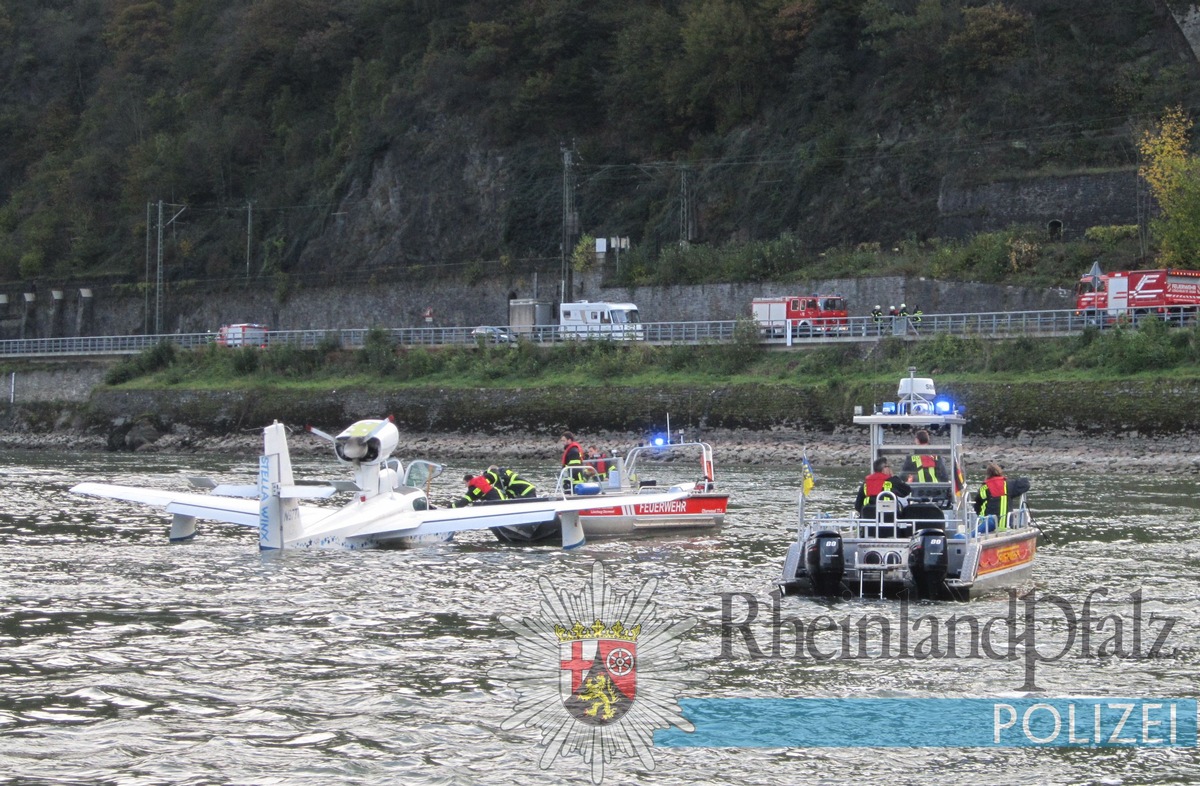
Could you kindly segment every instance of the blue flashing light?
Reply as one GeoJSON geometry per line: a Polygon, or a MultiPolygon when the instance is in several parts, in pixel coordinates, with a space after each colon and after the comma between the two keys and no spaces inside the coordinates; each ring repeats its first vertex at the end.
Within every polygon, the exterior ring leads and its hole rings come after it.
{"type": "Polygon", "coordinates": [[[656,447],[661,447],[667,444],[667,440],[664,436],[660,435],[654,435],[652,438],[652,444],[656,447]]]}
{"type": "Polygon", "coordinates": [[[949,399],[941,397],[934,400],[934,412],[939,415],[946,415],[951,413],[954,409],[953,404],[949,399]]]}
{"type": "Polygon", "coordinates": [[[887,415],[895,415],[897,411],[897,406],[895,402],[884,402],[882,405],[882,414],[887,415]]]}

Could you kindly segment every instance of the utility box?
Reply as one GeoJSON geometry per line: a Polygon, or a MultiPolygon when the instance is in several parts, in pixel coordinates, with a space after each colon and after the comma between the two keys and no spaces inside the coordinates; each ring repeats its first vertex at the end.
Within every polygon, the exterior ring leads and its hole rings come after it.
{"type": "Polygon", "coordinates": [[[556,314],[553,301],[534,299],[514,299],[509,301],[509,324],[510,332],[523,335],[530,335],[535,332],[534,327],[549,327],[556,324],[556,314]]]}

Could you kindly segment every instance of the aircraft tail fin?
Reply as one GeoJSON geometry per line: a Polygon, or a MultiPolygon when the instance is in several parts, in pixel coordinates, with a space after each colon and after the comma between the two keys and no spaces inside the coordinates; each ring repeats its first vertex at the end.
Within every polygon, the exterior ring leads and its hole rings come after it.
{"type": "Polygon", "coordinates": [[[276,422],[264,429],[264,451],[260,457],[259,490],[259,511],[260,549],[281,549],[286,542],[299,538],[301,526],[299,502],[295,497],[283,497],[282,488],[294,486],[294,478],[286,438],[286,430],[282,424],[276,422]]]}

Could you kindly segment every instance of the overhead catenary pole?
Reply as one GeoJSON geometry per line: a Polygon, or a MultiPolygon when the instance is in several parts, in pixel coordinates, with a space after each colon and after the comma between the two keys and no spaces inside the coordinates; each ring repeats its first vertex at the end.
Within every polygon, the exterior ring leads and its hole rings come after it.
{"type": "Polygon", "coordinates": [[[246,277],[248,282],[250,276],[251,245],[252,235],[252,204],[249,200],[246,205],[247,213],[246,251],[246,277]]]}
{"type": "MultiPolygon", "coordinates": [[[[162,330],[163,274],[163,210],[164,202],[159,199],[157,214],[157,264],[155,310],[155,335],[162,335],[162,330]]],[[[185,205],[165,224],[173,224],[178,217],[187,209],[185,205]]]]}
{"type": "Polygon", "coordinates": [[[560,300],[565,303],[573,300],[573,287],[571,263],[572,246],[577,222],[572,166],[572,150],[565,145],[560,145],[563,163],[563,201],[562,234],[560,243],[561,265],[560,300]]]}
{"type": "Polygon", "coordinates": [[[152,202],[146,202],[146,209],[145,265],[144,290],[144,315],[143,334],[149,334],[149,320],[150,316],[149,305],[150,279],[150,258],[151,238],[152,202]]]}
{"type": "Polygon", "coordinates": [[[679,244],[681,248],[687,248],[692,238],[691,215],[691,199],[689,185],[689,169],[685,164],[680,171],[680,225],[679,244]]]}
{"type": "Polygon", "coordinates": [[[157,245],[156,252],[157,260],[155,294],[155,335],[161,335],[161,320],[163,269],[163,252],[162,248],[163,240],[163,202],[160,198],[157,207],[157,245]]]}

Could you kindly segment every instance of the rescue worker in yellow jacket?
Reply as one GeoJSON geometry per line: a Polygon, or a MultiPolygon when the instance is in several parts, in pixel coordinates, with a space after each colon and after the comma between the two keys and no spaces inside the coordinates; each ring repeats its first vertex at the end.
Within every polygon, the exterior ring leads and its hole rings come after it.
{"type": "MultiPolygon", "coordinates": [[[[938,483],[947,482],[948,478],[944,465],[940,457],[925,453],[918,453],[907,457],[901,471],[908,482],[927,483],[938,483]]],[[[920,428],[913,436],[919,452],[922,446],[930,445],[930,436],[928,431],[920,428]]]]}
{"type": "Polygon", "coordinates": [[[512,499],[533,497],[537,494],[535,485],[521,476],[512,469],[492,465],[484,475],[490,479],[495,478],[493,484],[499,486],[503,491],[506,498],[512,499]]]}
{"type": "Polygon", "coordinates": [[[885,491],[891,492],[898,498],[908,496],[911,492],[911,487],[899,476],[892,474],[887,457],[878,457],[873,465],[873,472],[866,476],[856,495],[854,504],[856,513],[863,515],[864,508],[874,505],[878,495],[885,491]]]}
{"type": "Polygon", "coordinates": [[[455,508],[474,504],[483,501],[493,501],[502,500],[503,496],[498,488],[494,487],[483,475],[476,475],[468,474],[463,477],[467,487],[464,495],[450,504],[455,508]]]}
{"type": "Polygon", "coordinates": [[[1029,491],[1030,483],[1026,478],[1015,478],[1010,481],[1005,477],[1002,468],[995,462],[986,464],[985,475],[985,482],[976,493],[974,503],[974,511],[980,515],[977,532],[1005,531],[1008,527],[1008,515],[1010,511],[1010,501],[1018,498],[1029,491]]]}

